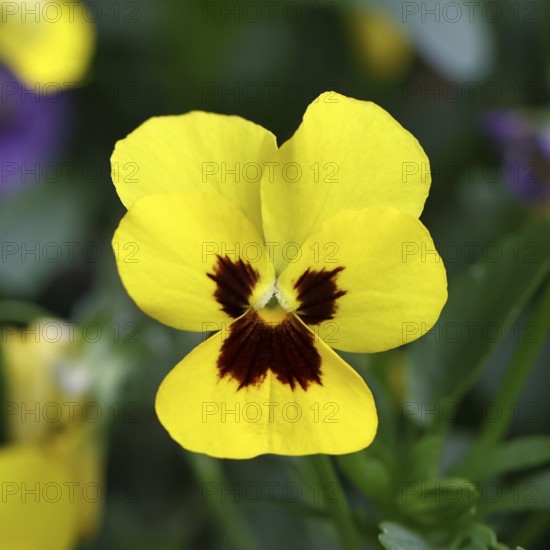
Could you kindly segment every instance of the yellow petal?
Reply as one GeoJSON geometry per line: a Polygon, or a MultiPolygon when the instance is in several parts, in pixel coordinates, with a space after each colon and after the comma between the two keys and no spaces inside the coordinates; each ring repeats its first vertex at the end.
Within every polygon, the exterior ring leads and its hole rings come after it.
{"type": "Polygon", "coordinates": [[[79,2],[65,2],[61,0],[25,0],[17,2],[1,1],[0,8],[2,19],[0,33],[0,55],[4,63],[29,87],[43,93],[58,93],[61,88],[78,84],[87,70],[93,53],[95,41],[95,31],[91,22],[92,14],[79,2]]]}
{"type": "Polygon", "coordinates": [[[0,450],[0,472],[2,499],[0,506],[0,549],[5,550],[68,550],[75,547],[77,535],[77,508],[75,502],[82,490],[64,469],[60,463],[54,459],[41,447],[29,445],[11,445],[0,450]]]}
{"type": "Polygon", "coordinates": [[[266,453],[289,455],[304,455],[320,453],[339,454],[354,452],[367,447],[373,440],[377,427],[377,416],[372,394],[360,376],[327,346],[317,339],[315,346],[321,357],[321,384],[311,384],[306,390],[281,383],[270,370],[260,385],[244,387],[237,391],[238,381],[227,376],[220,379],[216,365],[223,339],[227,336],[227,331],[221,331],[197,347],[170,372],[160,386],[156,400],[156,408],[159,419],[173,438],[186,449],[221,458],[245,459],[266,453]]]}
{"type": "Polygon", "coordinates": [[[258,300],[274,283],[274,272],[260,236],[249,220],[221,196],[207,193],[169,193],[145,196],[136,201],[122,220],[113,238],[113,245],[120,275],[128,293],[147,314],[168,325],[185,330],[200,331],[220,330],[222,324],[231,321],[231,317],[223,311],[214,297],[217,284],[206,275],[214,271],[218,255],[227,256],[234,261],[240,259],[250,264],[259,273],[259,280],[254,290],[253,300],[258,300]]]}
{"type": "MultiPolygon", "coordinates": [[[[265,171],[262,181],[262,203],[265,238],[280,250],[287,243],[302,244],[307,237],[327,219],[339,211],[350,209],[358,210],[374,206],[391,206],[419,217],[430,187],[429,161],[417,140],[397,123],[386,111],[372,103],[348,98],[333,92],[323,94],[308,107],[303,122],[292,138],[283,145],[275,159],[277,166],[265,171]]],[[[280,253],[276,267],[281,270],[285,263],[280,253]]]]}
{"type": "Polygon", "coordinates": [[[333,348],[354,352],[377,352],[397,347],[420,337],[434,325],[447,298],[446,274],[443,263],[426,228],[413,216],[390,207],[378,207],[357,211],[341,212],[329,220],[306,240],[300,252],[278,279],[278,287],[292,309],[299,308],[295,283],[308,268],[315,270],[343,268],[336,278],[338,288],[347,293],[336,300],[337,309],[333,319],[321,322],[315,331],[333,348]]]}
{"type": "Polygon", "coordinates": [[[261,232],[260,180],[265,160],[269,160],[276,150],[275,137],[262,127],[236,116],[228,116],[202,112],[191,112],[184,115],[155,117],[148,120],[125,138],[117,142],[111,159],[113,180],[123,204],[128,208],[138,198],[145,195],[173,192],[216,192],[231,202],[238,209],[242,211],[261,232]]]}

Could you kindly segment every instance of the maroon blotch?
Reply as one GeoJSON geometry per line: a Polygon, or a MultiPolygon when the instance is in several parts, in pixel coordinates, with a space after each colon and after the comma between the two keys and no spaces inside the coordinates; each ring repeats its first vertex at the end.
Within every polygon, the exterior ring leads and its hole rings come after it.
{"type": "Polygon", "coordinates": [[[221,309],[230,316],[235,319],[241,316],[249,307],[249,299],[255,286],[259,279],[259,272],[249,264],[240,259],[234,262],[227,256],[222,257],[218,255],[214,273],[207,273],[207,276],[217,284],[217,288],[214,294],[215,298],[222,307],[221,309]]]}
{"type": "Polygon", "coordinates": [[[269,323],[262,319],[258,313],[252,310],[232,324],[228,337],[223,342],[217,364],[220,377],[230,376],[239,382],[239,389],[252,385],[256,386],[263,382],[270,369],[281,383],[290,385],[293,391],[298,384],[305,391],[311,383],[321,384],[321,358],[314,344],[314,336],[294,315],[289,314],[279,323],[269,323]]]}
{"type": "Polygon", "coordinates": [[[340,290],[336,283],[338,274],[343,271],[344,267],[339,267],[328,271],[324,268],[320,270],[312,270],[309,268],[301,275],[294,285],[300,305],[297,310],[297,313],[304,322],[309,325],[316,325],[327,320],[333,319],[337,309],[337,305],[336,300],[346,294],[346,291],[340,290]]]}

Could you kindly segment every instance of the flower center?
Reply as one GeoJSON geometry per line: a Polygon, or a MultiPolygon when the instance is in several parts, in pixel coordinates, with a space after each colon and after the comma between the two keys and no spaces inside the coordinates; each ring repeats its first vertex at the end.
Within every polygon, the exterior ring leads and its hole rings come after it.
{"type": "Polygon", "coordinates": [[[269,310],[271,310],[280,307],[279,302],[275,293],[273,293],[271,297],[267,303],[265,304],[265,308],[269,310]]]}
{"type": "Polygon", "coordinates": [[[305,391],[311,383],[321,384],[321,358],[315,344],[315,335],[304,324],[315,325],[332,318],[336,311],[336,300],[346,293],[336,286],[337,277],[344,267],[331,270],[306,270],[294,285],[297,295],[299,307],[292,311],[275,285],[257,304],[250,304],[250,298],[260,277],[258,272],[249,264],[240,259],[234,262],[227,256],[218,256],[214,272],[206,275],[217,284],[214,295],[222,310],[235,319],[226,338],[223,342],[217,363],[220,379],[228,375],[239,383],[238,389],[262,383],[269,371],[273,372],[280,382],[290,385],[293,390],[298,385],[305,391]]]}
{"type": "Polygon", "coordinates": [[[275,295],[272,298],[264,308],[259,309],[255,310],[261,320],[268,324],[274,325],[278,324],[282,322],[289,316],[289,312],[280,306],[279,302],[275,295]]]}

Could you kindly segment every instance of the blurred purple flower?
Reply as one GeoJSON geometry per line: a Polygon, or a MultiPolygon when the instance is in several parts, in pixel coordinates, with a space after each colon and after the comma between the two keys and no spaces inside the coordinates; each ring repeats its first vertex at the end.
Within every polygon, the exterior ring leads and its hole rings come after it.
{"type": "Polygon", "coordinates": [[[52,95],[42,95],[28,88],[5,69],[0,66],[0,195],[19,187],[39,182],[48,168],[44,163],[53,162],[55,156],[66,137],[69,122],[67,97],[61,91],[52,95]]]}
{"type": "Polygon", "coordinates": [[[491,137],[496,144],[501,155],[505,181],[512,190],[529,204],[537,204],[543,202],[550,203],[550,129],[541,127],[534,123],[521,112],[516,110],[490,112],[484,119],[484,129],[487,135],[491,137]]]}

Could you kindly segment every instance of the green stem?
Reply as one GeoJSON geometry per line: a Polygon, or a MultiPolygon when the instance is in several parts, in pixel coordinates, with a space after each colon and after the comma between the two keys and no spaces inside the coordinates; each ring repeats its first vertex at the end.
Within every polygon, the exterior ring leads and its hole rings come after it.
{"type": "Polygon", "coordinates": [[[225,491],[227,482],[221,467],[221,461],[210,457],[191,453],[186,453],[189,462],[201,487],[202,499],[209,508],[224,531],[227,547],[237,550],[255,550],[260,547],[259,542],[254,534],[239,512],[234,502],[229,499],[224,499],[219,496],[225,491]]]}
{"type": "Polygon", "coordinates": [[[475,478],[483,474],[485,467],[488,463],[487,457],[506,434],[513,414],[515,404],[523,388],[525,382],[546,340],[546,337],[550,331],[550,283],[545,290],[539,305],[532,318],[532,324],[537,330],[538,337],[536,341],[523,340],[518,346],[507,370],[503,377],[494,399],[495,403],[500,407],[501,415],[495,420],[486,418],[480,436],[474,444],[469,457],[460,468],[460,472],[469,473],[471,478],[475,478]]]}
{"type": "Polygon", "coordinates": [[[338,531],[341,542],[341,548],[344,550],[359,550],[361,547],[361,541],[352,516],[352,512],[347,500],[343,489],[335,471],[331,457],[324,455],[312,455],[311,459],[319,478],[326,508],[333,520],[338,531]]]}

